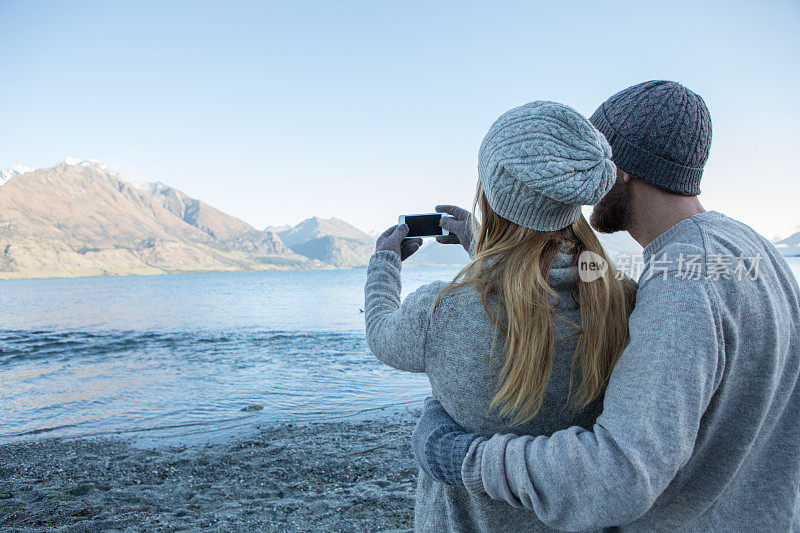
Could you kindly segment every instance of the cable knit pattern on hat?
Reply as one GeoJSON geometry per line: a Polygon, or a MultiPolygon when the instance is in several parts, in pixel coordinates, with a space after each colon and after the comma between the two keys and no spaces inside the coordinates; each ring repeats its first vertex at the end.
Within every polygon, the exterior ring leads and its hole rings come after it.
{"type": "Polygon", "coordinates": [[[549,101],[534,101],[506,112],[494,123],[483,140],[479,153],[479,175],[489,204],[499,215],[519,225],[541,231],[554,231],[565,227],[579,219],[582,205],[594,204],[602,198],[615,182],[616,171],[611,159],[611,148],[603,135],[584,117],[569,106],[549,101]]]}
{"type": "Polygon", "coordinates": [[[712,136],[712,125],[708,109],[700,96],[677,82],[660,80],[653,80],[634,85],[612,96],[602,104],[589,119],[601,131],[613,148],[613,158],[616,165],[626,173],[668,191],[683,195],[698,195],[700,191],[700,182],[704,167],[709,155],[712,136]]]}

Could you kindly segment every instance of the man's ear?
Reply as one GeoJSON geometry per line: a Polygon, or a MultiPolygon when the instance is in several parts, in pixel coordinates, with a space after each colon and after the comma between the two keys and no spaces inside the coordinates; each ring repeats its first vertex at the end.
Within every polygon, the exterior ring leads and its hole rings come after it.
{"type": "Polygon", "coordinates": [[[626,184],[630,181],[631,177],[631,176],[623,171],[618,167],[616,167],[616,175],[617,181],[621,181],[626,184]]]}

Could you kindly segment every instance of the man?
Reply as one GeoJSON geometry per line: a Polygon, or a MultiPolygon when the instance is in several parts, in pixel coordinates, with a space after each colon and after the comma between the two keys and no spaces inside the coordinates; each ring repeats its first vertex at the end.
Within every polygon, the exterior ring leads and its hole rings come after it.
{"type": "Polygon", "coordinates": [[[434,400],[428,399],[413,437],[415,454],[423,469],[444,483],[465,485],[469,491],[532,510],[545,524],[566,531],[618,526],[623,530],[680,530],[703,531],[800,530],[800,289],[791,271],[773,245],[746,225],[713,211],[705,211],[698,200],[700,180],[711,142],[711,121],[703,99],[676,82],[650,81],[625,89],[602,104],[590,119],[611,144],[619,179],[608,195],[595,206],[590,221],[599,232],[628,231],[644,248],[644,268],[639,279],[636,306],[629,320],[630,341],[616,365],[605,392],[603,411],[590,431],[575,426],[546,436],[477,435],[460,428],[434,400]]]}

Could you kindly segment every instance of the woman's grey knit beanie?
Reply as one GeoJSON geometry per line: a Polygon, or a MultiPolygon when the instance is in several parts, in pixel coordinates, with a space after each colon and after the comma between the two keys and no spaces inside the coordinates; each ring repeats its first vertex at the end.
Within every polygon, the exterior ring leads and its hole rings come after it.
{"type": "Polygon", "coordinates": [[[616,169],[611,160],[611,148],[602,134],[584,117],[569,106],[549,101],[534,101],[506,112],[497,119],[483,140],[479,152],[479,175],[488,203],[497,214],[519,225],[539,231],[555,231],[576,222],[581,217],[581,206],[593,204],[600,200],[612,186],[616,178],[616,169]]]}

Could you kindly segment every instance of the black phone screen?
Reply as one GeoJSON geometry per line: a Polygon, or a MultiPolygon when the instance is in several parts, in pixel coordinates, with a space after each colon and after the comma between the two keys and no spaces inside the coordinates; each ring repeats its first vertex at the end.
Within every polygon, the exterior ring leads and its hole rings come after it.
{"type": "Polygon", "coordinates": [[[443,231],[439,223],[442,214],[430,214],[428,215],[405,215],[405,223],[409,226],[409,231],[406,237],[417,237],[443,235],[443,231]]]}

